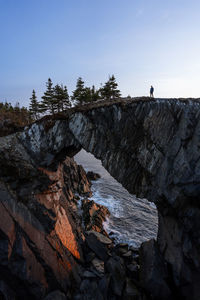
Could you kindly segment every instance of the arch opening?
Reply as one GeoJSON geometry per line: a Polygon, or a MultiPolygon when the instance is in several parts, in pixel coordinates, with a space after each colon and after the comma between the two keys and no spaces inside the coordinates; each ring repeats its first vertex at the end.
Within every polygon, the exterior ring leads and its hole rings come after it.
{"type": "Polygon", "coordinates": [[[77,163],[82,165],[86,171],[92,171],[100,174],[101,178],[98,180],[92,182],[92,190],[93,194],[91,198],[93,200],[98,204],[103,205],[108,208],[111,214],[104,223],[104,228],[109,235],[115,238],[116,243],[125,243],[138,248],[142,242],[155,238],[156,240],[158,225],[158,219],[156,206],[147,200],[138,198],[134,195],[132,195],[116,180],[108,173],[102,165],[101,161],[97,159],[91,154],[82,149],[74,158],[77,163]]]}

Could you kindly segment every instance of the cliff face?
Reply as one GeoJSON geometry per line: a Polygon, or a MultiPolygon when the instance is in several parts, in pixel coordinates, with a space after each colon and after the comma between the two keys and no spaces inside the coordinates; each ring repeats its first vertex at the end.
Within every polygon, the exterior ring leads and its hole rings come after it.
{"type": "Polygon", "coordinates": [[[77,198],[75,194],[86,194],[90,192],[90,185],[87,179],[86,174],[81,166],[77,166],[73,159],[67,157],[63,163],[59,165],[56,171],[51,171],[41,167],[36,167],[33,160],[29,155],[28,151],[20,144],[16,135],[11,135],[0,139],[0,163],[1,167],[0,172],[0,233],[1,237],[0,246],[0,291],[10,299],[41,299],[52,290],[60,289],[70,296],[71,290],[80,280],[78,273],[79,271],[79,263],[82,259],[82,255],[81,244],[83,240],[83,236],[79,218],[77,214],[77,198]]]}
{"type": "MultiPolygon", "coordinates": [[[[141,267],[141,282],[152,295],[154,299],[169,298],[172,292],[174,297],[179,296],[186,299],[200,299],[200,215],[199,204],[200,186],[199,182],[200,174],[200,103],[194,100],[160,99],[155,100],[143,99],[134,99],[126,102],[122,100],[112,103],[100,103],[90,107],[86,106],[74,112],[64,120],[45,119],[32,125],[21,133],[2,138],[0,142],[1,178],[1,192],[0,196],[3,216],[9,221],[4,223],[1,217],[2,250],[3,248],[1,267],[6,274],[17,277],[17,267],[12,267],[16,260],[21,270],[27,270],[18,277],[19,284],[35,268],[31,273],[35,279],[30,285],[33,289],[33,296],[37,288],[42,296],[49,286],[52,290],[59,286],[67,292],[70,281],[69,274],[73,274],[78,283],[77,266],[76,261],[81,259],[81,251],[80,247],[81,231],[79,224],[74,223],[78,218],[74,217],[73,203],[71,193],[64,188],[66,164],[71,164],[69,160],[62,165],[58,164],[67,156],[71,157],[82,148],[94,154],[102,163],[109,173],[126,187],[129,192],[141,197],[145,197],[157,205],[159,217],[159,228],[157,241],[144,244],[141,249],[142,262],[141,267]],[[29,267],[21,257],[28,257],[28,252],[32,258],[29,267]]],[[[79,176],[69,182],[82,180],[81,191],[88,192],[87,183],[79,172],[79,176]]]]}
{"type": "MultiPolygon", "coordinates": [[[[168,282],[174,292],[183,296],[187,299],[199,299],[200,295],[200,208],[199,204],[200,192],[200,105],[198,101],[187,100],[183,101],[177,100],[158,100],[123,103],[119,103],[106,107],[94,108],[88,111],[78,112],[71,116],[69,126],[74,135],[84,149],[94,154],[97,158],[101,159],[102,163],[109,173],[126,187],[129,192],[141,197],[145,197],[157,205],[159,217],[159,227],[157,245],[162,257],[167,264],[168,282]]],[[[156,294],[151,277],[145,282],[151,293],[156,294]]],[[[158,263],[152,258],[153,263],[158,263]]]]}

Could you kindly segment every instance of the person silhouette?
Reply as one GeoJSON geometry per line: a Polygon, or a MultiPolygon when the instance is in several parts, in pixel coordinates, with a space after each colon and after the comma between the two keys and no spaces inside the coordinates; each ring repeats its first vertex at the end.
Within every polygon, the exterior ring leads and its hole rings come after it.
{"type": "Polygon", "coordinates": [[[154,89],[152,85],[151,84],[150,93],[150,97],[153,98],[154,97],[153,92],[154,94],[154,89]]]}

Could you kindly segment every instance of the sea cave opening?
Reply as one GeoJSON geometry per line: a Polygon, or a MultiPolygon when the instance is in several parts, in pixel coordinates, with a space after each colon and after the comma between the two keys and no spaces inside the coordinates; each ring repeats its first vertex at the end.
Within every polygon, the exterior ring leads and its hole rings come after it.
{"type": "Polygon", "coordinates": [[[110,236],[114,237],[115,241],[118,243],[126,243],[137,248],[143,242],[157,237],[158,223],[158,218],[156,206],[152,203],[145,199],[138,198],[134,195],[130,194],[121,184],[110,175],[102,165],[101,161],[97,159],[91,154],[82,149],[79,153],[74,156],[75,161],[83,166],[86,171],[92,171],[99,174],[102,177],[98,180],[92,182],[92,195],[91,199],[97,203],[103,205],[109,209],[111,215],[104,224],[104,228],[110,236]]]}

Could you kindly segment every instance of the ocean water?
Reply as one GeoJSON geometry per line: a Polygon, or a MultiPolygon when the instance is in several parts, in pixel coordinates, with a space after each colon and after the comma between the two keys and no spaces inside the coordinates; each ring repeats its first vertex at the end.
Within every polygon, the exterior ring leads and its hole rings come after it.
{"type": "Polygon", "coordinates": [[[86,171],[91,171],[101,174],[101,179],[92,182],[92,188],[93,196],[89,199],[93,199],[97,203],[106,206],[109,210],[111,214],[104,224],[105,230],[115,238],[116,242],[122,242],[137,247],[143,242],[152,238],[156,238],[157,234],[158,223],[157,210],[154,204],[145,199],[140,199],[133,195],[132,195],[119,183],[106,171],[102,165],[100,160],[98,160],[92,155],[84,150],[81,150],[74,158],[77,163],[82,165],[86,171]]]}

